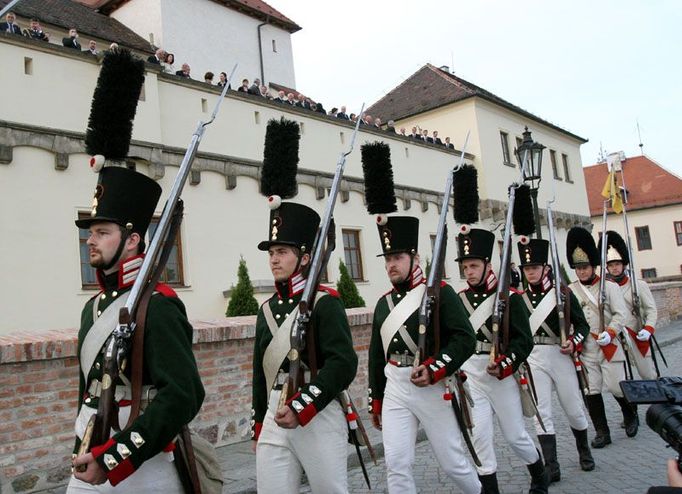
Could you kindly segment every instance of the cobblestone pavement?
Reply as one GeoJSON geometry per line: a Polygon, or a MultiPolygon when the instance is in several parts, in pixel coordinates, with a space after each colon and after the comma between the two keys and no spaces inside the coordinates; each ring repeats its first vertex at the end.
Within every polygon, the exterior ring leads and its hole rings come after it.
{"type": "MultiPolygon", "coordinates": [[[[675,455],[663,440],[646,425],[645,420],[647,406],[639,406],[640,426],[638,435],[632,439],[625,436],[624,430],[619,427],[622,417],[619,406],[611,395],[604,395],[613,444],[592,452],[597,466],[593,472],[582,472],[578,466],[574,440],[568,424],[555,398],[554,402],[555,426],[557,433],[558,457],[561,468],[562,480],[549,488],[551,493],[599,493],[643,494],[652,485],[666,485],[666,460],[675,455]]],[[[419,494],[440,494],[460,492],[438,466],[428,441],[418,442],[414,472],[419,494]]],[[[499,439],[498,474],[501,491],[507,494],[527,492],[530,480],[527,470],[506,444],[497,427],[495,437],[499,439]]],[[[663,348],[670,367],[661,371],[665,375],[682,375],[682,341],[663,348]]],[[[377,466],[371,465],[368,469],[374,493],[387,493],[383,457],[377,466]]],[[[364,493],[368,492],[360,467],[349,470],[349,490],[353,493],[364,493]]],[[[590,441],[594,436],[594,432],[590,421],[589,433],[590,441]]],[[[530,419],[527,423],[527,430],[535,431],[530,419]]]]}

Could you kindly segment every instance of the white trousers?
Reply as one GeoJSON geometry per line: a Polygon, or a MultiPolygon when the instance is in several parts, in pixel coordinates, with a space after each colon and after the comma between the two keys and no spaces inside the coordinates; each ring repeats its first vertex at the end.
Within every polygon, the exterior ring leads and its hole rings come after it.
{"type": "Polygon", "coordinates": [[[583,406],[583,401],[572,357],[561,353],[559,345],[535,345],[528,359],[534,381],[538,402],[538,410],[545,426],[546,432],[541,429],[539,422],[535,418],[536,433],[540,435],[545,434],[555,434],[552,415],[552,390],[556,391],[559,402],[567,417],[569,424],[573,429],[582,430],[587,429],[588,423],[583,406]]]}
{"type": "Polygon", "coordinates": [[[518,384],[511,375],[501,381],[486,372],[489,356],[482,354],[470,357],[462,367],[468,377],[467,381],[474,404],[471,410],[474,425],[473,432],[473,439],[474,447],[482,464],[477,470],[480,475],[488,475],[497,472],[497,464],[495,452],[493,418],[497,417],[503,436],[513,450],[527,465],[535,463],[540,457],[535,445],[525,428],[522,408],[518,384]]]}
{"type": "Polygon", "coordinates": [[[272,391],[269,398],[269,405],[257,444],[256,453],[257,489],[259,494],[299,494],[302,471],[306,473],[312,492],[318,494],[347,494],[347,457],[348,431],[346,419],[340,404],[334,401],[329,404],[304,427],[300,426],[294,429],[283,429],[274,422],[274,416],[280,395],[280,391],[272,391]]]}
{"type": "Polygon", "coordinates": [[[384,370],[387,381],[382,407],[382,426],[387,476],[388,493],[411,494],[417,492],[412,472],[415,458],[415,447],[418,427],[421,422],[440,466],[462,492],[469,494],[480,494],[481,485],[473,468],[465,454],[465,446],[451,404],[442,397],[446,390],[443,382],[420,388],[410,382],[411,367],[397,367],[387,363],[384,370]]]}
{"type": "MultiPolygon", "coordinates": [[[[146,492],[163,492],[163,494],[185,494],[180,478],[173,460],[173,452],[161,452],[152,458],[146,461],[130,476],[114,487],[109,482],[99,485],[92,485],[77,479],[72,476],[66,490],[66,494],[76,494],[97,493],[101,494],[126,493],[136,494],[146,492]]],[[[96,409],[83,405],[77,418],[75,428],[77,436],[82,439],[87,424],[91,416],[96,413],[96,409]]],[[[130,407],[120,407],[119,416],[119,424],[126,424],[130,411],[130,407]]]]}
{"type": "Polygon", "coordinates": [[[624,397],[621,388],[620,390],[619,382],[625,379],[624,360],[613,361],[609,362],[600,349],[598,353],[592,352],[583,352],[581,359],[587,371],[590,395],[601,394],[604,386],[616,397],[624,397]]]}
{"type": "Polygon", "coordinates": [[[644,357],[634,343],[636,340],[628,331],[627,334],[630,344],[628,349],[631,360],[631,362],[636,369],[641,379],[657,379],[656,373],[651,354],[655,350],[651,348],[654,344],[650,338],[650,348],[644,357]]]}

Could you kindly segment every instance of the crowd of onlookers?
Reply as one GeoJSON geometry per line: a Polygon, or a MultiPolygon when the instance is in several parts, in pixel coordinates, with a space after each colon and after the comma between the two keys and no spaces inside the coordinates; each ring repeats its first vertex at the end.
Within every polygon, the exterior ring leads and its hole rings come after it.
{"type": "MultiPolygon", "coordinates": [[[[255,78],[251,84],[248,79],[243,79],[236,91],[264,98],[275,103],[293,106],[326,115],[330,117],[355,123],[361,118],[360,125],[370,127],[422,142],[454,149],[449,137],[440,138],[435,130],[430,135],[427,129],[423,129],[418,126],[413,126],[409,135],[404,127],[397,130],[393,120],[383,123],[380,117],[373,117],[365,112],[360,116],[354,113],[348,113],[346,106],[334,107],[327,111],[321,102],[316,102],[300,93],[292,91],[279,90],[276,95],[271,94],[267,86],[263,84],[259,78],[255,78]]],[[[49,33],[45,32],[36,18],[31,19],[28,28],[22,29],[16,22],[16,15],[11,11],[6,14],[6,20],[0,24],[0,31],[23,36],[38,40],[49,42],[50,38],[49,33]]],[[[176,70],[174,54],[169,52],[162,48],[157,48],[155,53],[147,58],[148,63],[160,66],[164,72],[191,79],[191,66],[187,63],[182,63],[180,68],[176,70]]],[[[62,38],[62,45],[67,48],[85,52],[95,56],[101,56],[95,40],[89,40],[87,48],[83,49],[80,43],[77,28],[70,28],[69,36],[62,38]]],[[[215,74],[209,71],[204,74],[204,82],[208,84],[223,87],[227,82],[227,72],[220,72],[216,80],[215,74]]],[[[116,50],[119,46],[115,43],[111,43],[109,50],[116,50]]]]}

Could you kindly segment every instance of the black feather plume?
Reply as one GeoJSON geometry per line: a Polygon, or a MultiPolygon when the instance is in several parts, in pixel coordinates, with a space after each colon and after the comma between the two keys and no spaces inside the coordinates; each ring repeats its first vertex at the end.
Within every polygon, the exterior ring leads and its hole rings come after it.
{"type": "Polygon", "coordinates": [[[265,196],[277,195],[283,198],[290,198],[295,196],[297,192],[296,176],[299,159],[299,151],[300,131],[298,123],[282,117],[280,120],[272,119],[268,122],[265,139],[263,163],[260,186],[260,192],[265,196]]]}
{"type": "Polygon", "coordinates": [[[91,155],[102,154],[106,159],[121,160],[127,156],[132,135],[133,122],[144,78],[144,62],[131,54],[129,50],[121,49],[114,52],[110,52],[105,55],[94,93],[85,141],[87,153],[91,155]]]}
{"type": "Polygon", "coordinates": [[[535,223],[532,204],[531,200],[530,189],[528,185],[524,184],[516,188],[514,203],[513,217],[512,217],[514,233],[517,235],[530,235],[535,232],[535,223]]]}
{"type": "Polygon", "coordinates": [[[365,188],[365,196],[367,204],[367,209],[370,214],[380,214],[393,212],[397,210],[396,199],[394,189],[394,184],[389,145],[383,142],[377,142],[365,144],[361,146],[362,167],[364,176],[365,188]]]}
{"type": "Polygon", "coordinates": [[[453,179],[453,189],[454,205],[453,212],[455,221],[460,224],[473,224],[479,221],[479,199],[477,181],[477,170],[475,166],[465,165],[454,172],[453,179]]]}

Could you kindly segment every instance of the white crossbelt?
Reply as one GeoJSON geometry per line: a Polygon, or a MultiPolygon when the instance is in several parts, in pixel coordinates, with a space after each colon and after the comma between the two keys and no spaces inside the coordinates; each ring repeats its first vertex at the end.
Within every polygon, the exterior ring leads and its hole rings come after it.
{"type": "Polygon", "coordinates": [[[393,337],[400,329],[408,318],[418,309],[426,289],[426,284],[422,283],[410,291],[391,311],[382,324],[380,332],[384,350],[384,356],[388,353],[389,346],[393,337]]]}
{"type": "Polygon", "coordinates": [[[555,288],[552,288],[544,297],[538,305],[538,306],[534,308],[526,292],[522,297],[528,308],[531,312],[529,319],[532,334],[534,335],[541,327],[551,336],[557,336],[545,322],[545,321],[552,311],[556,306],[555,288]]]}
{"type": "Polygon", "coordinates": [[[467,298],[464,292],[460,293],[460,297],[463,302],[465,307],[469,313],[469,320],[475,332],[480,330],[489,341],[492,341],[492,334],[485,325],[488,319],[492,314],[495,297],[491,296],[479,305],[475,310],[467,298]]]}

